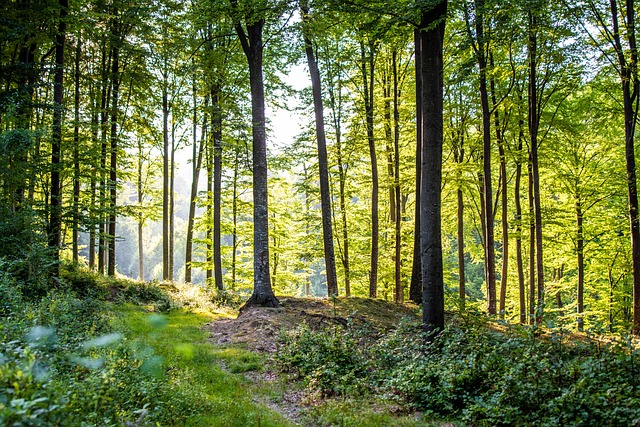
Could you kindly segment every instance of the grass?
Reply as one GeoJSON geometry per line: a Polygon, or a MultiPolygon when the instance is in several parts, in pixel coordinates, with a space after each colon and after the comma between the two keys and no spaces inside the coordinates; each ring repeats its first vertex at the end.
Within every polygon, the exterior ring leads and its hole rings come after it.
{"type": "Polygon", "coordinates": [[[125,336],[146,358],[142,368],[162,378],[166,388],[168,419],[168,425],[193,426],[256,426],[261,427],[294,425],[279,414],[254,401],[259,390],[240,373],[261,368],[262,361],[260,356],[238,349],[217,349],[207,341],[207,332],[201,329],[204,324],[217,319],[214,315],[203,313],[192,313],[182,310],[175,310],[167,314],[148,313],[141,307],[128,304],[115,306],[119,328],[126,331],[125,336]],[[220,366],[219,360],[223,360],[232,372],[226,372],[220,366]]]}
{"type": "Polygon", "coordinates": [[[392,413],[397,409],[391,405],[380,403],[372,405],[372,401],[351,400],[347,399],[342,401],[335,400],[326,402],[322,405],[311,409],[307,415],[306,419],[310,425],[321,427],[337,426],[344,427],[377,427],[381,426],[390,427],[433,427],[446,426],[453,427],[455,424],[443,422],[423,420],[420,412],[413,415],[397,416],[392,413]]]}
{"type": "MultiPolygon", "coordinates": [[[[201,327],[207,323],[219,319],[220,315],[200,311],[196,313],[176,309],[166,314],[149,313],[144,307],[131,304],[114,305],[117,321],[116,329],[124,330],[126,338],[136,350],[146,358],[142,368],[159,377],[165,385],[167,413],[166,425],[185,426],[256,426],[260,427],[279,426],[285,427],[296,425],[259,402],[281,400],[284,390],[293,386],[281,379],[272,383],[253,383],[242,374],[251,371],[262,371],[269,362],[264,355],[238,347],[217,347],[207,341],[208,333],[201,327]]],[[[397,409],[390,405],[376,402],[374,397],[366,400],[339,399],[316,402],[302,410],[301,418],[305,425],[324,426],[377,426],[404,427],[437,426],[442,424],[424,421],[413,415],[398,416],[393,414],[397,409]]],[[[280,401],[280,406],[287,404],[280,401]]]]}

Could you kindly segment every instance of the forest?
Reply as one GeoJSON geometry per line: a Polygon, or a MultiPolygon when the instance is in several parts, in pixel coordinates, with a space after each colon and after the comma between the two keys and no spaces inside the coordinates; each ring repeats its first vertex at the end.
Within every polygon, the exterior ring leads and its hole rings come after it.
{"type": "Polygon", "coordinates": [[[391,1],[239,0],[6,0],[0,10],[0,425],[341,425],[637,425],[640,421],[640,383],[636,369],[640,328],[640,232],[635,155],[640,89],[635,0],[395,0],[391,1]]]}

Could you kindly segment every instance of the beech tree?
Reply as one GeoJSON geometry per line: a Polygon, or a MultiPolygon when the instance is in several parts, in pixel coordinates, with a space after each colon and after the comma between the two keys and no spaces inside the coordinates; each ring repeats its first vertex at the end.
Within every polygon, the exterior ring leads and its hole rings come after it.
{"type": "Polygon", "coordinates": [[[265,102],[263,71],[263,52],[264,48],[263,33],[267,11],[262,9],[261,5],[251,2],[239,4],[239,0],[230,0],[233,16],[234,26],[247,60],[249,68],[252,108],[252,149],[254,221],[254,283],[253,294],[243,307],[249,307],[253,305],[273,307],[279,306],[279,302],[273,293],[270,280],[269,259],[269,228],[268,205],[266,129],[265,102]]]}

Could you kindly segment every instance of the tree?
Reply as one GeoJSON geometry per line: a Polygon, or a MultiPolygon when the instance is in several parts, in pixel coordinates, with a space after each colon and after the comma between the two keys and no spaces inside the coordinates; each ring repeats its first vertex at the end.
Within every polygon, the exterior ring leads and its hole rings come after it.
{"type": "Polygon", "coordinates": [[[264,82],[263,77],[263,28],[265,24],[264,11],[259,9],[258,5],[250,3],[245,5],[249,9],[241,10],[238,0],[230,0],[231,5],[234,16],[234,26],[247,60],[249,68],[252,108],[253,176],[254,228],[254,281],[253,294],[243,307],[257,306],[278,307],[279,302],[273,293],[270,282],[269,259],[269,234],[267,172],[265,106],[264,82]],[[244,19],[244,27],[241,23],[244,19]]]}
{"type": "Polygon", "coordinates": [[[311,33],[308,1],[303,1],[300,6],[303,22],[303,35],[308,66],[311,78],[316,127],[316,131],[320,176],[320,184],[323,234],[328,296],[337,296],[338,290],[333,240],[328,166],[324,120],[324,111],[322,98],[320,74],[314,52],[314,48],[311,33]]]}
{"type": "Polygon", "coordinates": [[[58,260],[61,241],[62,213],[62,200],[60,175],[62,167],[62,130],[64,85],[64,59],[66,30],[67,26],[66,19],[68,12],[68,0],[59,0],[59,18],[58,29],[55,39],[55,57],[54,104],[52,128],[52,149],[51,172],[51,211],[49,225],[49,245],[53,252],[54,259],[53,276],[58,276],[59,270],[58,260]]]}
{"type": "Polygon", "coordinates": [[[422,91],[422,150],[420,207],[420,237],[423,295],[423,330],[430,336],[444,330],[444,296],[441,221],[441,194],[443,127],[443,47],[447,8],[447,0],[439,0],[421,9],[420,26],[420,36],[422,91]]]}

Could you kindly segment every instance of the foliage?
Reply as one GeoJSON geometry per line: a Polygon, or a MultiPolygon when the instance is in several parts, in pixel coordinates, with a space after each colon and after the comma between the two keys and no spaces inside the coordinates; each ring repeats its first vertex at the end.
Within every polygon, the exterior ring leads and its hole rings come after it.
{"type": "Polygon", "coordinates": [[[282,370],[295,373],[310,391],[319,391],[325,396],[357,392],[385,396],[391,401],[440,417],[453,417],[475,425],[635,425],[640,419],[637,363],[640,353],[631,342],[623,339],[608,345],[587,335],[575,342],[564,330],[553,330],[546,336],[537,336],[532,329],[511,326],[501,327],[486,322],[478,315],[468,314],[454,321],[429,345],[424,344],[419,325],[412,321],[404,322],[394,331],[380,337],[373,343],[363,345],[364,331],[351,328],[311,331],[307,325],[282,335],[282,349],[276,357],[282,370]]]}
{"type": "Polygon", "coordinates": [[[346,396],[356,394],[364,387],[367,377],[366,360],[361,353],[361,347],[358,343],[360,337],[352,330],[346,333],[335,327],[330,329],[314,331],[306,323],[293,331],[281,333],[281,347],[275,357],[281,369],[296,374],[311,389],[320,393],[323,397],[338,395],[346,396]]]}

